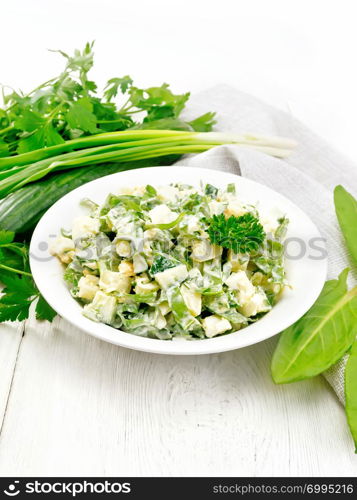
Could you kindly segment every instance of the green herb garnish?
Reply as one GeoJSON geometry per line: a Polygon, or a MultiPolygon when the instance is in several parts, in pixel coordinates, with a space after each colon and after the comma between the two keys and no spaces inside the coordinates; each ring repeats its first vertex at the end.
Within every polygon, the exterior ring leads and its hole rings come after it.
{"type": "Polygon", "coordinates": [[[216,198],[218,193],[218,188],[210,184],[206,184],[205,189],[205,195],[207,195],[211,197],[212,198],[216,198]]]}
{"type": "Polygon", "coordinates": [[[160,272],[162,272],[170,268],[172,268],[178,265],[180,263],[176,261],[176,260],[160,254],[154,257],[152,265],[150,269],[150,275],[152,276],[160,272]]]}
{"type": "Polygon", "coordinates": [[[258,250],[266,236],[262,225],[257,217],[250,213],[247,213],[238,217],[230,216],[227,220],[223,214],[213,216],[208,222],[209,226],[207,230],[212,243],[232,250],[236,253],[250,253],[258,250]]]}

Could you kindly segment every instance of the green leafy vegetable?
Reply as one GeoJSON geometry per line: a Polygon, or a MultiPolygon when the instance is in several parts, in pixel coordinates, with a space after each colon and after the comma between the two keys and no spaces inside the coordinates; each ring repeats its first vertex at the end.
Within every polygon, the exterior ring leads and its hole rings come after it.
{"type": "Polygon", "coordinates": [[[357,454],[357,341],[355,341],[352,347],[351,352],[346,365],[345,370],[345,386],[346,406],[346,410],[347,418],[349,425],[355,444],[357,454]]]}
{"type": "Polygon", "coordinates": [[[169,223],[151,224],[147,224],[146,227],[147,229],[156,228],[163,230],[167,229],[171,229],[177,225],[183,218],[185,215],[185,213],[183,211],[182,213],[178,215],[178,217],[171,222],[169,223]]]}
{"type": "Polygon", "coordinates": [[[28,248],[25,244],[14,241],[14,233],[9,231],[0,231],[0,281],[4,286],[0,300],[0,322],[9,321],[21,321],[28,317],[31,304],[37,300],[35,311],[36,318],[41,319],[46,319],[51,321],[56,314],[43,298],[40,295],[32,279],[28,263],[28,248]]]}
{"type": "Polygon", "coordinates": [[[133,81],[130,76],[127,75],[121,78],[113,78],[108,81],[106,86],[105,88],[104,95],[107,101],[107,102],[111,102],[112,98],[116,97],[120,88],[120,91],[124,94],[133,83],[133,81]]]}
{"type": "Polygon", "coordinates": [[[36,319],[41,320],[45,320],[52,321],[55,316],[56,316],[56,312],[52,309],[42,296],[40,295],[35,309],[36,319]]]}
{"type": "Polygon", "coordinates": [[[154,197],[157,195],[157,191],[156,190],[153,186],[149,185],[146,186],[146,191],[149,196],[154,197]]]}
{"type": "Polygon", "coordinates": [[[257,252],[252,258],[252,260],[257,267],[265,274],[270,276],[270,281],[274,283],[278,283],[282,284],[286,282],[285,279],[284,254],[284,246],[282,241],[286,234],[287,226],[289,221],[286,217],[279,220],[279,225],[274,234],[274,239],[267,238],[260,252],[257,252]]]}
{"type": "Polygon", "coordinates": [[[215,119],[215,113],[209,112],[189,122],[189,124],[192,128],[193,130],[201,132],[206,132],[210,131],[216,122],[215,119]]]}
{"type": "Polygon", "coordinates": [[[205,189],[205,194],[213,198],[217,198],[216,197],[218,193],[218,188],[210,184],[206,184],[205,189]]]}
{"type": "Polygon", "coordinates": [[[67,122],[72,129],[77,129],[94,134],[97,132],[97,125],[96,127],[97,119],[93,111],[93,106],[88,98],[83,97],[71,105],[66,115],[67,122]]]}
{"type": "Polygon", "coordinates": [[[82,274],[81,270],[79,270],[73,269],[70,264],[65,271],[64,274],[64,278],[67,283],[73,287],[77,287],[78,285],[79,279],[81,278],[82,274]]]}
{"type": "Polygon", "coordinates": [[[152,265],[150,269],[150,273],[152,276],[167,269],[177,266],[177,262],[175,260],[164,255],[156,255],[153,260],[153,261],[152,265]]]}
{"type": "Polygon", "coordinates": [[[347,292],[347,282],[348,268],[341,273],[338,280],[331,280],[326,283],[317,301],[305,315],[281,334],[272,362],[272,372],[273,380],[277,383],[287,383],[315,376],[326,370],[340,359],[352,345],[357,334],[357,287],[347,292]]]}
{"type": "Polygon", "coordinates": [[[337,186],[334,191],[334,197],[336,214],[348,248],[355,263],[357,266],[357,200],[341,186],[337,186]]]}
{"type": "Polygon", "coordinates": [[[265,233],[262,225],[257,217],[250,213],[247,213],[239,217],[231,216],[226,220],[224,214],[214,215],[208,222],[209,226],[207,230],[210,238],[211,242],[222,247],[231,249],[236,253],[250,253],[257,250],[263,242],[265,238],[265,233]]]}
{"type": "Polygon", "coordinates": [[[133,128],[170,128],[193,131],[210,131],[215,122],[213,113],[207,113],[189,122],[182,121],[180,116],[190,95],[189,92],[178,96],[171,91],[168,84],[142,89],[134,86],[133,79],[129,76],[111,78],[107,83],[101,97],[97,92],[97,85],[87,76],[93,65],[93,43],[87,43],[83,51],[76,50],[72,56],[60,51],[55,51],[65,58],[66,66],[59,76],[41,84],[28,94],[12,91],[9,95],[3,90],[6,107],[0,111],[1,154],[9,152],[20,154],[61,143],[67,140],[107,131],[118,131],[133,128]],[[119,106],[111,100],[120,97],[124,103],[119,106]],[[161,120],[172,120],[161,124],[161,120]],[[166,126],[171,122],[174,126],[166,126]]]}

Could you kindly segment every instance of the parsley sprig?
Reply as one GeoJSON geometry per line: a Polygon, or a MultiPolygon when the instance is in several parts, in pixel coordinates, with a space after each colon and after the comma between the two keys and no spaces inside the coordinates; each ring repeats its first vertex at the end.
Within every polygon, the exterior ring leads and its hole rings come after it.
{"type": "Polygon", "coordinates": [[[226,219],[224,214],[215,215],[207,221],[209,225],[207,231],[212,243],[232,250],[236,253],[250,253],[258,250],[265,238],[265,232],[258,218],[251,213],[247,213],[239,217],[231,216],[226,219]]]}
{"type": "Polygon", "coordinates": [[[83,50],[75,50],[73,56],[59,50],[55,51],[65,58],[65,66],[62,72],[56,77],[43,83],[27,94],[13,90],[9,93],[7,87],[3,89],[5,108],[0,110],[0,157],[15,154],[21,154],[47,147],[59,145],[68,140],[105,132],[122,131],[130,128],[159,129],[176,129],[202,132],[212,130],[215,113],[206,113],[189,122],[183,121],[180,116],[191,93],[174,94],[166,83],[156,87],[140,88],[134,85],[133,79],[129,76],[111,78],[107,83],[103,92],[99,92],[96,83],[88,76],[94,64],[93,42],[86,44],[83,50]]]}
{"type": "Polygon", "coordinates": [[[40,294],[32,278],[29,267],[28,250],[28,246],[24,243],[14,241],[15,233],[8,231],[0,231],[0,281],[4,286],[1,292],[0,303],[0,322],[7,321],[21,321],[28,317],[31,304],[36,302],[35,313],[37,319],[45,319],[51,321],[56,314],[40,294]]]}

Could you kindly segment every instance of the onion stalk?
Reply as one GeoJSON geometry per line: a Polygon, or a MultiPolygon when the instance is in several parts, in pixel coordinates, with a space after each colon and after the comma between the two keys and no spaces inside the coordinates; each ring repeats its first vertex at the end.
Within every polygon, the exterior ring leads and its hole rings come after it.
{"type": "Polygon", "coordinates": [[[0,158],[0,198],[30,183],[39,180],[54,171],[70,169],[98,163],[102,164],[110,162],[135,161],[174,154],[178,155],[203,152],[219,145],[233,144],[246,148],[251,148],[276,157],[283,158],[291,153],[296,143],[290,139],[278,137],[270,137],[213,132],[194,132],[163,130],[130,130],[132,131],[114,132],[94,135],[69,141],[58,145],[33,151],[15,156],[0,158]]]}

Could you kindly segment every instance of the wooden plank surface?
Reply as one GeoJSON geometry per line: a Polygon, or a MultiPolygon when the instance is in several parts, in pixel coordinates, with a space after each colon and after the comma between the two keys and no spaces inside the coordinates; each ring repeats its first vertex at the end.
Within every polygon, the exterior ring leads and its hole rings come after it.
{"type": "Polygon", "coordinates": [[[276,339],[234,352],[198,357],[178,357],[147,354],[116,347],[90,337],[57,318],[53,325],[29,322],[18,357],[0,440],[0,475],[205,475],[268,476],[291,475],[355,475],[357,471],[357,458],[353,453],[353,445],[347,429],[343,408],[323,378],[277,388],[270,380],[269,365],[276,339]]]}
{"type": "Polygon", "coordinates": [[[0,325],[0,435],[4,416],[5,414],[11,389],[16,363],[21,342],[24,326],[22,323],[5,323],[0,325]]]}

